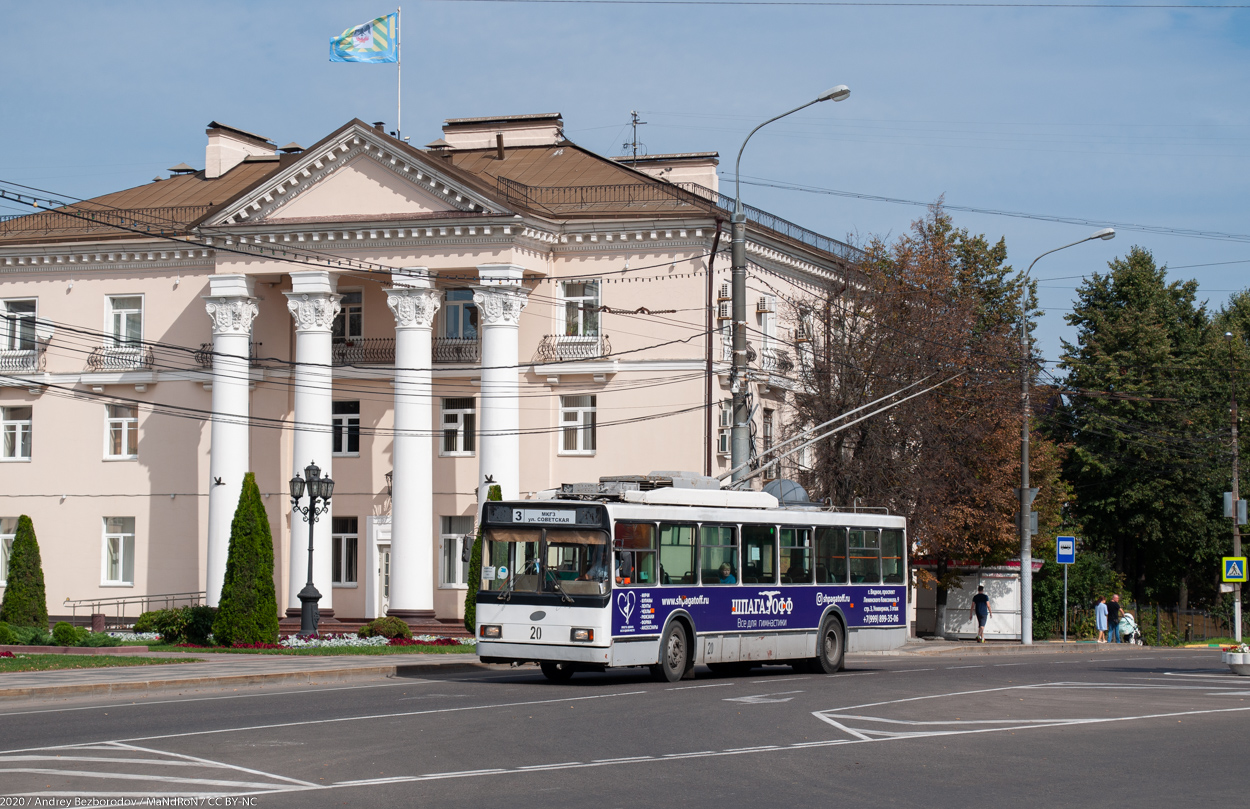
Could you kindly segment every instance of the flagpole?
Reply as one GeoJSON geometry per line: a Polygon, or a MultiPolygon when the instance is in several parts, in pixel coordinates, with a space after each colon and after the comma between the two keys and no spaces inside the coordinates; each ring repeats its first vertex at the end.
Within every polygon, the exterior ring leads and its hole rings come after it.
{"type": "Polygon", "coordinates": [[[397,21],[396,42],[397,64],[397,117],[396,138],[402,140],[402,7],[397,7],[397,21]]]}

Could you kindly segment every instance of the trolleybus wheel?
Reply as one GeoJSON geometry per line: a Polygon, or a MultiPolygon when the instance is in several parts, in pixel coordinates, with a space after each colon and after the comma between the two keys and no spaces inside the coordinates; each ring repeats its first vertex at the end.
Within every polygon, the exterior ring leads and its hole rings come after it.
{"type": "Polygon", "coordinates": [[[561,682],[568,681],[572,676],[574,672],[573,663],[565,662],[544,661],[539,665],[544,676],[549,680],[553,682],[561,682]]]}
{"type": "Polygon", "coordinates": [[[681,623],[673,621],[661,640],[660,651],[660,662],[656,665],[650,667],[651,673],[655,679],[668,682],[676,682],[682,679],[686,672],[688,652],[688,647],[686,631],[681,623]]]}
{"type": "Polygon", "coordinates": [[[813,662],[815,672],[820,673],[832,674],[842,670],[844,664],[845,644],[845,634],[840,621],[832,615],[828,615],[822,623],[817,640],[817,655],[813,662]]]}

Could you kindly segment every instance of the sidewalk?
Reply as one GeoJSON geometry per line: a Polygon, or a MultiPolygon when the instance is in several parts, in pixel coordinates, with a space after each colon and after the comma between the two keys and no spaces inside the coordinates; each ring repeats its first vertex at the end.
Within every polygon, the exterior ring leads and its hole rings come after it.
{"type": "MultiPolygon", "coordinates": [[[[197,656],[201,662],[127,667],[109,667],[0,674],[0,702],[21,699],[120,694],[175,689],[334,683],[357,679],[468,671],[486,668],[474,654],[413,654],[366,656],[343,655],[326,657],[213,653],[197,656]]],[[[138,652],[136,656],[173,657],[178,653],[160,652],[138,652]]]]}

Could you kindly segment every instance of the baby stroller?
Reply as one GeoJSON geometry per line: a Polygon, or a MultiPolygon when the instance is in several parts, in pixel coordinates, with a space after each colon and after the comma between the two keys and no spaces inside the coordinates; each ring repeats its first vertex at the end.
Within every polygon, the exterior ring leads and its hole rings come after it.
{"type": "Polygon", "coordinates": [[[1126,611],[1119,622],[1119,631],[1122,642],[1138,645],[1143,645],[1142,634],[1132,614],[1126,611]]]}

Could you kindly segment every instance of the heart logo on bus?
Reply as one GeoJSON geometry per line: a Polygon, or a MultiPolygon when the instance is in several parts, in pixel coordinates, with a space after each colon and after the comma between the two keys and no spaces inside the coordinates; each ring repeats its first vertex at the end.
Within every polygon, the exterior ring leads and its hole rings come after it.
{"type": "Polygon", "coordinates": [[[631,591],[617,594],[617,602],[618,608],[624,617],[624,623],[628,624],[635,606],[636,598],[635,593],[631,591]]]}

